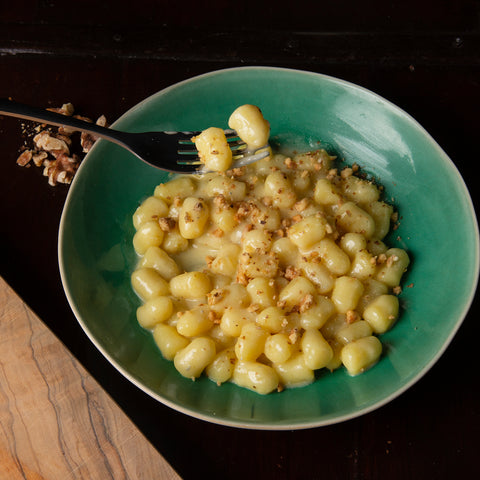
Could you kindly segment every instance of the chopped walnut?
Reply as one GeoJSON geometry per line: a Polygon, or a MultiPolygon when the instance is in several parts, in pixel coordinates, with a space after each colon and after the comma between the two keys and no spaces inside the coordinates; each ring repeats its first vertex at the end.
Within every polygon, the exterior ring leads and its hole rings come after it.
{"type": "Polygon", "coordinates": [[[81,138],[80,142],[82,147],[82,151],[87,154],[91,149],[95,143],[98,137],[95,136],[88,132],[82,132],[81,134],[81,138]]]}
{"type": "Polygon", "coordinates": [[[301,212],[305,210],[308,206],[310,202],[308,198],[306,198],[306,197],[299,201],[294,204],[294,209],[299,212],[301,212]]]}
{"type": "Polygon", "coordinates": [[[357,321],[359,318],[358,313],[353,310],[348,310],[346,313],[346,320],[347,324],[351,324],[357,321]]]}
{"type": "Polygon", "coordinates": [[[70,135],[59,133],[57,135],[56,133],[56,138],[63,141],[64,141],[70,148],[72,144],[72,140],[70,135]]]}
{"type": "Polygon", "coordinates": [[[74,108],[73,104],[69,103],[65,103],[67,104],[63,104],[60,108],[56,107],[47,108],[47,110],[65,115],[66,116],[72,116],[74,112],[74,108]]]}
{"type": "Polygon", "coordinates": [[[313,295],[309,294],[306,294],[300,302],[298,311],[301,313],[305,312],[313,306],[315,302],[314,299],[313,295]]]}
{"type": "Polygon", "coordinates": [[[198,212],[203,210],[205,207],[203,201],[199,201],[194,205],[193,210],[198,212]]]}
{"type": "Polygon", "coordinates": [[[289,341],[291,344],[295,344],[298,341],[299,337],[299,333],[297,328],[293,328],[289,333],[288,337],[289,341]]]}
{"type": "MultiPolygon", "coordinates": [[[[82,147],[84,153],[88,153],[92,148],[95,143],[98,139],[97,136],[87,132],[82,132],[80,138],[80,143],[82,147]]],[[[95,123],[101,127],[107,127],[107,120],[104,114],[97,119],[95,123]]],[[[79,118],[88,122],[92,122],[89,118],[81,117],[75,115],[76,118],[79,118]]]]}
{"type": "Polygon", "coordinates": [[[220,288],[221,289],[215,289],[210,292],[207,296],[208,305],[212,306],[218,303],[224,298],[225,292],[224,290],[220,288]]]}
{"type": "Polygon", "coordinates": [[[161,229],[165,232],[170,232],[174,230],[176,225],[176,220],[170,217],[163,217],[158,219],[158,222],[161,229]]]}
{"type": "Polygon", "coordinates": [[[248,177],[244,180],[247,184],[249,188],[249,189],[253,189],[256,184],[258,183],[259,179],[260,178],[256,175],[252,175],[254,176],[248,177]]]}
{"type": "Polygon", "coordinates": [[[31,150],[25,150],[17,159],[17,164],[21,166],[26,166],[32,159],[33,155],[31,150]]]}
{"type": "Polygon", "coordinates": [[[249,215],[251,211],[251,205],[247,202],[240,202],[235,218],[237,221],[241,221],[249,215]]]}
{"type": "Polygon", "coordinates": [[[225,209],[228,207],[228,203],[225,198],[224,195],[220,194],[216,196],[215,196],[213,200],[214,205],[220,209],[225,209]]]}
{"type": "Polygon", "coordinates": [[[394,263],[399,260],[398,256],[394,255],[391,255],[387,258],[386,265],[387,263],[387,267],[391,267],[393,264],[394,263]]]}
{"type": "Polygon", "coordinates": [[[239,177],[243,175],[245,171],[245,168],[243,167],[237,167],[228,171],[227,174],[233,177],[239,177]]]}
{"type": "Polygon", "coordinates": [[[341,177],[343,178],[347,178],[352,176],[353,174],[353,169],[349,167],[345,167],[341,172],[341,177]]]}
{"type": "Polygon", "coordinates": [[[217,312],[210,310],[208,313],[208,319],[213,322],[213,324],[217,325],[220,324],[220,320],[221,320],[217,312]]]}
{"type": "Polygon", "coordinates": [[[384,253],[377,255],[377,264],[382,264],[386,262],[387,261],[387,257],[384,253]]]}
{"type": "MultiPolygon", "coordinates": [[[[31,161],[38,167],[43,167],[44,176],[48,177],[49,184],[53,186],[59,183],[70,184],[78,168],[81,158],[80,156],[73,152],[76,146],[78,151],[84,153],[90,149],[96,139],[93,138],[88,141],[80,135],[80,141],[78,146],[74,143],[74,139],[73,135],[76,130],[69,127],[47,128],[46,124],[38,124],[33,127],[28,127],[22,123],[22,133],[33,140],[33,145],[20,155],[17,159],[17,164],[24,167],[29,166],[31,161]],[[89,143],[88,147],[85,143],[89,143]]],[[[74,106],[70,103],[65,103],[60,108],[53,107],[46,109],[67,116],[72,116],[91,122],[89,118],[74,115],[74,106]]],[[[107,126],[106,117],[102,115],[97,121],[98,125],[107,126]]]]}
{"type": "Polygon", "coordinates": [[[44,170],[43,174],[48,177],[48,182],[51,186],[55,186],[58,183],[70,184],[79,166],[79,160],[75,157],[70,157],[65,154],[61,154],[54,160],[44,162],[44,170]]]}
{"type": "Polygon", "coordinates": [[[58,152],[63,153],[69,155],[70,151],[68,146],[64,140],[54,137],[50,132],[46,131],[42,131],[33,138],[35,144],[38,149],[43,150],[47,152],[58,152]]]}
{"type": "Polygon", "coordinates": [[[103,127],[107,127],[108,125],[107,120],[105,116],[106,115],[102,115],[97,119],[96,124],[103,127]]]}
{"type": "Polygon", "coordinates": [[[285,274],[284,275],[287,280],[291,280],[296,277],[300,275],[300,273],[301,273],[299,269],[293,266],[287,266],[285,270],[285,274]]]}
{"type": "Polygon", "coordinates": [[[337,176],[338,172],[338,170],[336,169],[332,169],[330,170],[329,170],[326,177],[328,180],[332,180],[337,176]]]}
{"type": "Polygon", "coordinates": [[[38,167],[40,167],[43,165],[44,159],[45,161],[48,157],[48,153],[44,151],[32,155],[34,164],[38,167]]]}

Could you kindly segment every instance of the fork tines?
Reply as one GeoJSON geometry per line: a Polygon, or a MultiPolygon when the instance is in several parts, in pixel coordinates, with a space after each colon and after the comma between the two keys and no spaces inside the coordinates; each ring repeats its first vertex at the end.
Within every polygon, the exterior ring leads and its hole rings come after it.
{"type": "MultiPolygon", "coordinates": [[[[178,140],[179,149],[177,150],[180,155],[197,155],[198,153],[192,138],[202,132],[190,132],[188,137],[182,138],[178,140]]],[[[232,150],[233,151],[237,150],[246,146],[245,142],[242,141],[234,130],[226,130],[225,133],[226,138],[229,145],[232,150]]]]}
{"type": "MultiPolygon", "coordinates": [[[[192,139],[192,138],[201,133],[202,132],[190,132],[184,137],[179,139],[177,152],[180,157],[177,161],[177,165],[188,166],[200,166],[202,163],[198,156],[198,152],[192,139]]],[[[237,159],[241,157],[246,147],[246,143],[240,139],[237,133],[233,130],[225,130],[225,134],[227,141],[235,159],[237,159]]]]}

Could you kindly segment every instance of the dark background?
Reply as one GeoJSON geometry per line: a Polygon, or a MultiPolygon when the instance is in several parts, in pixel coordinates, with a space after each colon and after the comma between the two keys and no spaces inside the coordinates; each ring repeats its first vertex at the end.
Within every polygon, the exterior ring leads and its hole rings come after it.
{"type": "MultiPolygon", "coordinates": [[[[415,117],[434,137],[458,167],[477,204],[477,187],[480,90],[480,0],[439,1],[331,1],[274,3],[210,1],[182,2],[137,1],[133,2],[64,1],[0,1],[0,96],[40,106],[57,106],[71,101],[79,112],[95,118],[104,113],[111,123],[140,100],[175,82],[212,70],[245,65],[264,65],[297,68],[331,75],[359,84],[387,98],[415,117]]],[[[478,446],[480,420],[478,358],[478,300],[445,354],[423,379],[391,403],[367,415],[341,424],[308,430],[277,432],[243,430],[213,425],[185,416],[157,403],[118,374],[88,340],[72,314],[63,293],[57,265],[57,233],[67,186],[50,187],[38,168],[18,168],[15,161],[23,141],[19,120],[0,118],[0,273],[94,376],[182,477],[290,479],[408,479],[474,477],[480,473],[478,446]]],[[[453,245],[452,254],[462,254],[462,245],[453,245]]]]}

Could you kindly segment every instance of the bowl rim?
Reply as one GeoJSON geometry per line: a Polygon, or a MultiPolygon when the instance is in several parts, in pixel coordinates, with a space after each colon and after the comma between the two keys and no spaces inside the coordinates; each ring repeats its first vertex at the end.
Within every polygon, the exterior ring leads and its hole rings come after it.
{"type": "Polygon", "coordinates": [[[475,261],[474,280],[462,311],[442,346],[422,369],[401,387],[370,405],[339,416],[293,423],[272,424],[267,422],[249,423],[242,421],[216,418],[214,414],[204,414],[171,401],[144,385],[116,361],[100,343],[86,325],[71,293],[66,278],[66,269],[62,254],[64,246],[64,233],[67,212],[74,196],[77,176],[99,145],[108,141],[100,139],[87,154],[81,164],[67,194],[60,219],[57,250],[60,275],[64,292],[70,307],[82,329],[93,344],[119,373],[142,391],[162,404],[188,416],[204,421],[224,426],[254,430],[265,430],[276,431],[308,429],[337,424],[365,415],[386,405],[404,393],[428,373],[446,351],[465,319],[473,303],[478,285],[480,272],[480,239],[478,222],[472,198],[465,181],[454,163],[425,128],[407,112],[392,102],[371,90],[346,80],[329,75],[306,70],[271,66],[241,66],[218,69],[190,77],[162,89],[147,97],[123,113],[110,127],[116,127],[126,118],[156,98],[182,86],[208,77],[248,70],[253,71],[278,71],[299,74],[323,79],[373,96],[395,110],[421,131],[437,151],[439,157],[453,168],[464,191],[468,203],[475,239],[475,248],[474,255],[475,261]]]}

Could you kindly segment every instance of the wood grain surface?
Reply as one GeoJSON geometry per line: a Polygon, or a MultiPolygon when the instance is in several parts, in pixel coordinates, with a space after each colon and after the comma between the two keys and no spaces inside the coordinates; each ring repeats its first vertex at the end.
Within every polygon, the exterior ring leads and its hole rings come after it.
{"type": "Polygon", "coordinates": [[[0,277],[0,479],[56,480],[81,479],[180,479],[177,474],[112,400],[43,323],[20,299],[0,277]]]}

